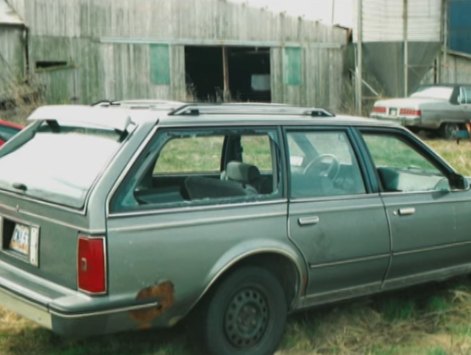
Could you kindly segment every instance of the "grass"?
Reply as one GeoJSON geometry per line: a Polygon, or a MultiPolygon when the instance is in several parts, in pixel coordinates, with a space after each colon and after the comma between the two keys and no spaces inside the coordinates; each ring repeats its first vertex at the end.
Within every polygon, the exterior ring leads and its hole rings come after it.
{"type": "MultiPolygon", "coordinates": [[[[407,354],[430,355],[471,354],[471,277],[465,276],[441,283],[429,284],[400,291],[356,299],[351,301],[316,308],[306,312],[301,312],[290,316],[278,355],[327,354],[351,354],[392,355],[407,354]]],[[[27,320],[0,308],[0,354],[62,354],[66,355],[105,354],[183,354],[192,354],[192,348],[187,339],[185,326],[181,325],[171,330],[153,330],[141,332],[134,332],[77,340],[61,338],[27,320]]],[[[471,176],[471,142],[463,141],[458,144],[452,141],[430,140],[426,142],[433,147],[461,173],[471,176]]]]}

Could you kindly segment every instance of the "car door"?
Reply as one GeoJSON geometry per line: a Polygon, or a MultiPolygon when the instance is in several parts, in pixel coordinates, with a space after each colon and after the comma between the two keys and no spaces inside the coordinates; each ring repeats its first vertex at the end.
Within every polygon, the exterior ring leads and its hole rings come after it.
{"type": "Polygon", "coordinates": [[[390,242],[387,221],[380,196],[376,193],[370,193],[364,179],[364,171],[353,148],[352,139],[347,129],[287,129],[286,134],[290,167],[289,236],[298,247],[307,261],[309,273],[306,302],[312,304],[378,290],[385,274],[389,261],[390,242]]]}
{"type": "Polygon", "coordinates": [[[110,292],[121,293],[133,293],[153,285],[160,286],[166,279],[173,284],[179,303],[190,307],[213,279],[233,262],[252,253],[269,250],[292,250],[286,235],[286,220],[287,202],[283,197],[279,152],[279,134],[277,129],[272,127],[206,127],[200,128],[182,127],[167,127],[159,130],[125,174],[110,202],[110,212],[107,226],[109,281],[110,292]],[[232,180],[229,171],[222,177],[221,168],[223,145],[229,135],[236,136],[242,143],[243,152],[238,157],[241,161],[233,162],[237,169],[235,177],[247,176],[253,180],[254,186],[248,186],[252,181],[245,182],[232,180]]]}
{"type": "Polygon", "coordinates": [[[422,144],[410,135],[396,131],[364,130],[363,137],[371,155],[383,189],[381,196],[384,203],[391,230],[392,248],[392,263],[384,286],[391,287],[437,278],[437,273],[455,273],[471,260],[471,241],[469,211],[471,211],[470,191],[451,191],[448,178],[452,171],[422,144]]]}

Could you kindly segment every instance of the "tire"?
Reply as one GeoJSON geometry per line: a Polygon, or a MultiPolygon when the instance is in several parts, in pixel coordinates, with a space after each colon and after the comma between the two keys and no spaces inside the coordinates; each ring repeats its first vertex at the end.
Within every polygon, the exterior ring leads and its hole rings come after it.
{"type": "Polygon", "coordinates": [[[410,130],[413,133],[417,135],[420,131],[420,128],[419,127],[411,126],[406,126],[406,128],[410,130]]]}
{"type": "Polygon", "coordinates": [[[287,313],[287,305],[285,293],[278,280],[272,273],[260,267],[247,266],[235,270],[216,286],[202,306],[197,326],[193,335],[198,334],[200,344],[204,353],[221,355],[228,354],[240,354],[249,355],[272,354],[278,346],[285,328],[287,313]]]}
{"type": "Polygon", "coordinates": [[[460,131],[460,125],[457,123],[443,123],[440,128],[440,134],[443,138],[447,139],[451,139],[456,138],[455,134],[459,129],[460,131]]]}

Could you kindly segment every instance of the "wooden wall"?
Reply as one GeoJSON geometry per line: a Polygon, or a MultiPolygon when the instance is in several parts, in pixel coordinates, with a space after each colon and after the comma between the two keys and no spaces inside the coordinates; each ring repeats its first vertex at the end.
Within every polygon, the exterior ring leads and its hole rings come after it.
{"type": "Polygon", "coordinates": [[[183,100],[187,99],[185,77],[185,45],[201,45],[270,47],[272,101],[326,107],[334,110],[340,105],[342,88],[344,81],[344,55],[347,42],[345,30],[240,4],[236,4],[226,0],[69,0],[65,1],[49,0],[7,0],[24,20],[30,31],[30,60],[32,69],[48,89],[48,101],[53,102],[63,102],[73,97],[85,103],[101,99],[154,98],[183,100]],[[157,85],[151,81],[150,45],[165,44],[169,45],[170,71],[170,83],[157,85]],[[300,82],[291,85],[286,79],[286,48],[299,48],[301,53],[300,82]],[[67,62],[65,66],[37,70],[34,65],[39,61],[58,61],[67,62]]]}
{"type": "Polygon", "coordinates": [[[0,100],[8,97],[15,88],[10,87],[19,83],[24,79],[25,59],[24,45],[23,34],[24,36],[23,28],[19,26],[0,25],[0,100]]]}

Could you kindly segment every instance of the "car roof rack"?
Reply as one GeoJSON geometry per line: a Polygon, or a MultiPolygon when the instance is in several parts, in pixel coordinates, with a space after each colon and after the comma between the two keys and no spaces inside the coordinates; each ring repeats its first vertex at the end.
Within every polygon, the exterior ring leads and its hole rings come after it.
{"type": "Polygon", "coordinates": [[[114,106],[118,106],[120,105],[116,103],[116,101],[111,100],[107,99],[104,99],[97,101],[89,105],[93,107],[95,106],[104,107],[114,106]]]}
{"type": "Polygon", "coordinates": [[[248,114],[255,115],[259,114],[286,115],[296,115],[316,117],[332,117],[336,115],[322,108],[310,107],[301,107],[284,104],[260,103],[223,103],[221,104],[187,104],[180,107],[169,113],[170,116],[198,116],[202,114],[248,114]]]}
{"type": "Polygon", "coordinates": [[[131,109],[142,109],[165,110],[174,110],[179,107],[186,104],[184,102],[174,101],[169,100],[147,99],[137,99],[133,100],[101,100],[91,105],[91,106],[106,107],[111,107],[113,106],[126,108],[131,109]]]}

